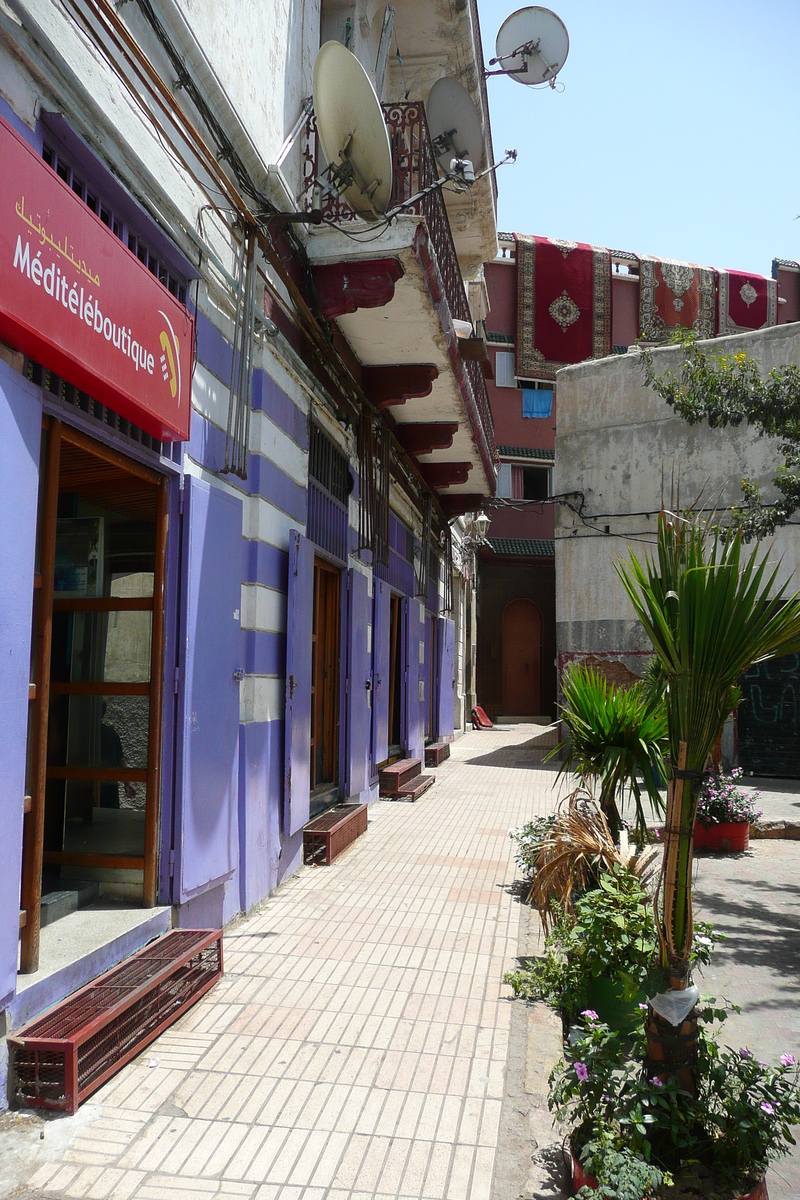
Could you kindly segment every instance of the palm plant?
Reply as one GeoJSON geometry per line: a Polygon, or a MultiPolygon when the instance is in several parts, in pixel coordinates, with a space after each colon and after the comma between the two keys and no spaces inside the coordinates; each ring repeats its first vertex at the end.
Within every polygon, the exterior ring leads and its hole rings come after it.
{"type": "Polygon", "coordinates": [[[548,757],[561,750],[564,754],[559,774],[572,770],[583,778],[596,780],[599,786],[599,803],[613,838],[618,839],[621,823],[618,802],[626,785],[634,801],[636,829],[643,835],[645,828],[643,790],[655,812],[664,811],[658,781],[666,776],[664,757],[667,746],[667,727],[662,688],[650,681],[635,683],[626,688],[615,687],[593,667],[574,663],[565,673],[562,684],[563,700],[560,717],[570,734],[548,757]]]}
{"type": "Polygon", "coordinates": [[[661,511],[656,555],[641,564],[631,550],[630,561],[616,566],[635,611],[651,641],[666,688],[665,694],[670,760],[664,855],[660,881],[661,913],[657,912],[662,966],[667,969],[671,989],[688,986],[693,931],[691,885],[693,833],[700,779],[721,728],[738,704],[741,695],[737,680],[755,663],[800,649],[800,595],[787,595],[787,585],[777,586],[777,567],[769,570],[766,556],[759,558],[758,546],[743,560],[741,528],[722,531],[704,524],[693,514],[683,517],[661,511]]]}

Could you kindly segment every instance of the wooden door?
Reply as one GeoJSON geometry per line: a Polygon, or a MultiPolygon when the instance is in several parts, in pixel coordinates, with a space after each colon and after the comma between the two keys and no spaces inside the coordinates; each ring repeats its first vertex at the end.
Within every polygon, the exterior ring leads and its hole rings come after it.
{"type": "Polygon", "coordinates": [[[503,706],[505,715],[513,716],[539,716],[541,701],[541,616],[534,602],[521,597],[507,605],[503,617],[503,706]]]}
{"type": "Polygon", "coordinates": [[[314,606],[312,640],[311,763],[311,790],[336,785],[338,778],[339,709],[339,642],[341,577],[339,571],[321,559],[314,559],[314,606]]]}
{"type": "Polygon", "coordinates": [[[29,745],[30,809],[25,821],[22,873],[22,906],[27,914],[21,937],[21,970],[38,969],[42,869],[131,870],[142,871],[144,906],[155,905],[160,786],[163,677],[163,627],[168,489],[165,478],[56,420],[49,419],[38,535],[39,572],[34,609],[34,680],[29,745]]]}

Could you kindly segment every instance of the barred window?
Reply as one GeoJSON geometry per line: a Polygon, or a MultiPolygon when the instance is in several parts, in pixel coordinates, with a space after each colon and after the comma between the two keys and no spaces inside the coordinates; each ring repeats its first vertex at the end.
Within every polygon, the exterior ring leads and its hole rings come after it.
{"type": "Polygon", "coordinates": [[[325,489],[333,498],[346,505],[353,486],[353,479],[347,458],[323,432],[318,426],[312,424],[310,432],[309,461],[309,475],[325,489]]]}

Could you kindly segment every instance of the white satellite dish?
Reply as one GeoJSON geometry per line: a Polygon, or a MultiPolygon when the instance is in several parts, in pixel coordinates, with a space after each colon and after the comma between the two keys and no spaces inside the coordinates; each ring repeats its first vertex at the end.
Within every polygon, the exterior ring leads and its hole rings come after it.
{"type": "Polygon", "coordinates": [[[436,81],[431,89],[426,104],[427,120],[437,160],[444,171],[449,171],[452,158],[469,159],[477,170],[482,165],[484,144],[480,116],[466,88],[457,80],[451,77],[444,77],[436,81]]]}
{"type": "Polygon", "coordinates": [[[392,190],[392,157],[388,133],[380,103],[368,76],[357,58],[341,42],[329,41],[319,49],[314,68],[313,97],[318,135],[336,187],[355,211],[369,219],[382,215],[388,207],[392,190]]]}
{"type": "Polygon", "coordinates": [[[496,56],[489,65],[499,64],[503,74],[527,86],[553,82],[566,61],[569,50],[569,37],[565,25],[557,15],[547,8],[535,6],[521,9],[510,15],[501,26],[496,39],[496,56]]]}

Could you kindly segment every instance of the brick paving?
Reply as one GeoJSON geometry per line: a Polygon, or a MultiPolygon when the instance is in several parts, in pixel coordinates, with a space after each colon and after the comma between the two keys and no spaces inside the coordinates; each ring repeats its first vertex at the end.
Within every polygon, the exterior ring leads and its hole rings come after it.
{"type": "MultiPolygon", "coordinates": [[[[510,1001],[500,978],[517,956],[526,913],[512,892],[515,870],[509,828],[553,808],[554,770],[541,766],[536,729],[520,725],[512,730],[469,734],[454,745],[452,758],[437,771],[437,785],[415,805],[379,802],[371,808],[368,833],[330,868],[304,868],[251,916],[230,927],[225,936],[226,977],[207,997],[82,1107],[75,1119],[7,1114],[0,1138],[0,1194],[57,1200],[512,1200],[519,1194],[561,1196],[560,1167],[546,1152],[553,1136],[543,1104],[552,1038],[545,1012],[510,1001]],[[550,1168],[527,1176],[535,1138],[550,1168]]],[[[726,1024],[722,1040],[768,1059],[786,1050],[800,1057],[800,842],[754,842],[749,855],[696,858],[696,913],[712,920],[729,938],[700,982],[703,991],[737,1000],[743,1010],[726,1024]]],[[[800,1197],[800,1152],[769,1174],[770,1200],[800,1197]]],[[[796,788],[774,784],[765,810],[797,803],[796,788]]]]}
{"type": "Polygon", "coordinates": [[[231,927],[225,937],[226,978],[194,1008],[91,1099],[70,1126],[66,1117],[48,1123],[46,1140],[31,1145],[25,1195],[114,1200],[490,1200],[508,1051],[511,1004],[500,980],[517,955],[521,908],[512,891],[515,869],[508,829],[553,806],[553,769],[539,767],[533,727],[518,726],[510,731],[471,733],[453,745],[452,759],[439,770],[437,785],[414,805],[378,801],[371,809],[368,833],[330,868],[302,868],[258,912],[231,927]],[[51,1151],[53,1125],[60,1126],[57,1149],[51,1151]]]}

